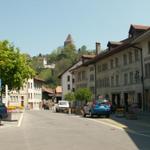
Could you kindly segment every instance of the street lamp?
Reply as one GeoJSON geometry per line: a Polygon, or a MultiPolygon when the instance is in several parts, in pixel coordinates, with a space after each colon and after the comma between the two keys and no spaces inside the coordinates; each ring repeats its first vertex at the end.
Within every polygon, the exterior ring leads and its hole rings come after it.
{"type": "Polygon", "coordinates": [[[132,47],[136,49],[140,50],[141,64],[141,76],[142,90],[142,100],[143,98],[142,105],[142,110],[144,111],[146,107],[145,106],[145,100],[144,87],[145,87],[144,84],[144,77],[143,64],[143,59],[142,48],[140,47],[138,47],[134,45],[132,47]]]}

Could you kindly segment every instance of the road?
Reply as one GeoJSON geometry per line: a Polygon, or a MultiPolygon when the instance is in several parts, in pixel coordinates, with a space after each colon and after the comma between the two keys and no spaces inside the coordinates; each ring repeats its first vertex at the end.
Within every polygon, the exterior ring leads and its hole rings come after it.
{"type": "Polygon", "coordinates": [[[96,149],[103,150],[139,150],[137,149],[148,150],[150,145],[148,145],[150,138],[137,135],[133,133],[130,135],[125,131],[115,127],[104,124],[98,121],[100,119],[94,118],[96,119],[83,118],[78,116],[58,113],[53,113],[49,111],[26,111],[23,118],[22,123],[20,127],[12,127],[4,128],[0,129],[0,149],[3,150],[62,150],[98,150],[96,149]]]}

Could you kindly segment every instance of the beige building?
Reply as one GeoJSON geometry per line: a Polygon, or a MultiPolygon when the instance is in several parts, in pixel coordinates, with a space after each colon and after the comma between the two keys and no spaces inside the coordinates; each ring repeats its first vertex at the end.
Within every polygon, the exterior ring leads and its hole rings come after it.
{"type": "Polygon", "coordinates": [[[147,111],[150,111],[150,53],[150,34],[149,27],[147,26],[135,25],[131,25],[129,31],[129,36],[125,39],[118,42],[114,41],[109,41],[107,46],[109,47],[106,50],[99,53],[96,57],[77,68],[74,72],[76,72],[76,88],[84,86],[90,88],[94,89],[95,93],[95,100],[101,95],[112,101],[113,105],[120,106],[127,106],[131,104],[136,103],[138,106],[140,108],[147,111]],[[94,77],[94,81],[90,83],[90,77],[93,79],[91,75],[90,70],[92,70],[92,65],[94,69],[93,71],[94,77]],[[93,86],[92,88],[91,83],[93,86]]]}

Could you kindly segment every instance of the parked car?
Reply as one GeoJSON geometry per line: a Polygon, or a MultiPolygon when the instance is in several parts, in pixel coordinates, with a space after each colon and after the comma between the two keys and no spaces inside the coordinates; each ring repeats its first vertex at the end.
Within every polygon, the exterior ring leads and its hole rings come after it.
{"type": "Polygon", "coordinates": [[[93,115],[100,116],[107,116],[105,117],[109,118],[111,111],[111,110],[110,106],[106,103],[102,102],[103,103],[97,102],[96,102],[92,104],[85,105],[83,109],[83,116],[86,117],[88,115],[91,117],[95,116],[93,115]]]}
{"type": "Polygon", "coordinates": [[[56,108],[56,112],[67,112],[68,114],[69,110],[69,102],[65,100],[60,100],[57,105],[56,108]]]}
{"type": "Polygon", "coordinates": [[[7,107],[4,105],[6,104],[0,103],[0,120],[6,118],[7,118],[8,114],[7,113],[7,107]]]}

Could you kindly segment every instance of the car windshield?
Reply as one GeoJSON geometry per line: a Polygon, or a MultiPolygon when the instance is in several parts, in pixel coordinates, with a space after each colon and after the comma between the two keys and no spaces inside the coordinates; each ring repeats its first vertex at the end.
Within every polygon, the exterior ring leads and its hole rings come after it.
{"type": "Polygon", "coordinates": [[[67,102],[59,102],[59,105],[67,105],[67,102]]]}

